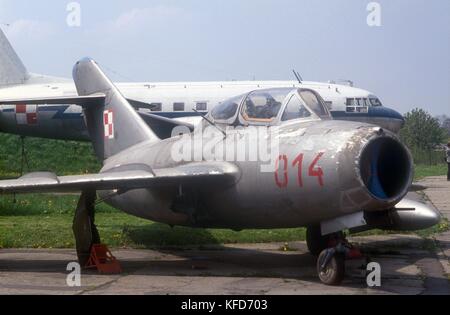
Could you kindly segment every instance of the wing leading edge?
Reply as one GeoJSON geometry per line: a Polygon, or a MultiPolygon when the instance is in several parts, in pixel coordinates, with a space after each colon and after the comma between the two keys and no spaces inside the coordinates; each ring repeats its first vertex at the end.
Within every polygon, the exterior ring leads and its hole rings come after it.
{"type": "Polygon", "coordinates": [[[33,98],[11,99],[6,99],[0,100],[0,105],[18,105],[22,104],[33,105],[44,105],[42,104],[51,105],[74,105],[87,106],[93,104],[105,103],[106,95],[102,93],[96,93],[86,96],[69,96],[51,97],[33,98]]]}
{"type": "Polygon", "coordinates": [[[73,176],[63,176],[59,177],[52,173],[32,173],[15,180],[6,180],[0,181],[0,194],[27,193],[46,193],[69,192],[77,192],[87,190],[127,190],[147,188],[155,188],[163,186],[176,186],[184,184],[195,185],[205,185],[205,183],[224,184],[229,184],[238,180],[239,170],[234,164],[223,162],[201,162],[188,164],[172,168],[151,170],[148,168],[124,170],[124,168],[103,172],[105,173],[73,176]]]}

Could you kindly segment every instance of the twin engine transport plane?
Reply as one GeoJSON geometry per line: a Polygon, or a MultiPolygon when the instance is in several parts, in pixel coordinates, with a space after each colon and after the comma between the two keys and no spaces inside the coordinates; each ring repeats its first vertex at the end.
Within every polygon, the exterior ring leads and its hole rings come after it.
{"type": "MultiPolygon", "coordinates": [[[[312,89],[296,88],[257,90],[226,101],[211,111],[201,125],[192,132],[162,140],[139,115],[127,100],[92,59],[84,59],[76,64],[72,73],[79,97],[13,100],[11,104],[49,103],[76,104],[82,107],[88,131],[96,153],[103,166],[101,173],[61,177],[51,173],[32,173],[18,179],[0,181],[0,194],[64,192],[81,192],[73,226],[80,263],[86,265],[92,245],[100,243],[100,237],[94,222],[96,198],[129,214],[174,226],[178,225],[198,228],[261,229],[307,227],[307,244],[312,254],[319,255],[317,269],[320,280],[329,285],[339,284],[343,279],[345,271],[345,258],[353,255],[355,249],[346,240],[342,231],[348,229],[366,230],[376,228],[392,230],[411,230],[427,228],[439,222],[440,215],[426,205],[404,199],[413,180],[413,165],[410,153],[392,132],[370,124],[333,120],[329,110],[320,95],[312,89]],[[200,158],[194,161],[178,159],[177,154],[189,135],[207,144],[212,136],[204,131],[209,127],[220,135],[214,146],[214,150],[230,147],[232,133],[224,131],[234,127],[237,131],[236,137],[255,128],[267,132],[262,135],[258,133],[254,141],[270,149],[276,143],[278,149],[273,166],[261,158],[236,160],[211,159],[202,147],[188,146],[187,153],[200,158]]],[[[167,123],[178,124],[168,119],[167,123]]]]}
{"type": "MultiPolygon", "coordinates": [[[[394,110],[384,107],[377,96],[367,91],[350,86],[332,83],[285,81],[233,81],[231,82],[189,82],[167,83],[118,83],[117,86],[134,108],[144,115],[150,114],[154,123],[158,115],[161,119],[172,118],[193,125],[201,121],[200,115],[204,115],[229,98],[259,89],[287,87],[312,89],[322,96],[335,119],[372,123],[397,133],[403,124],[403,117],[394,110]]],[[[21,104],[17,105],[7,104],[0,106],[0,131],[24,136],[41,137],[55,139],[90,141],[81,108],[73,104],[45,104],[21,104]]],[[[71,80],[29,73],[2,31],[0,29],[0,100],[4,100],[21,97],[25,94],[28,98],[61,97],[76,94],[76,88],[71,80]]],[[[158,131],[156,127],[152,124],[153,128],[158,131]]]]}

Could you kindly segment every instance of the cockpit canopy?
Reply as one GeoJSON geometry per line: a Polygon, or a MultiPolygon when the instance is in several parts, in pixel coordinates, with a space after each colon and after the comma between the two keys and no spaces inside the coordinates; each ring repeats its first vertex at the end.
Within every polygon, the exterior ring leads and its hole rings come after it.
{"type": "Polygon", "coordinates": [[[276,89],[270,89],[254,91],[248,94],[238,96],[228,100],[215,107],[209,115],[211,119],[218,123],[247,125],[251,124],[256,125],[275,125],[283,122],[300,119],[305,120],[310,120],[331,119],[331,116],[322,98],[314,90],[306,89],[278,88],[276,89]]]}

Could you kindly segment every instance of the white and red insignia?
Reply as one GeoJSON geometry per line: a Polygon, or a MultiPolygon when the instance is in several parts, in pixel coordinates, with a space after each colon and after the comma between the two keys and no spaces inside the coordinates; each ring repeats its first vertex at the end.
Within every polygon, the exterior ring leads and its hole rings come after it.
{"type": "Polygon", "coordinates": [[[106,139],[114,139],[114,114],[112,110],[107,110],[105,111],[104,112],[103,118],[104,122],[104,134],[106,139]]]}
{"type": "Polygon", "coordinates": [[[17,125],[36,125],[38,121],[38,117],[37,112],[38,108],[37,105],[33,105],[19,104],[20,105],[16,105],[15,112],[17,125]]]}

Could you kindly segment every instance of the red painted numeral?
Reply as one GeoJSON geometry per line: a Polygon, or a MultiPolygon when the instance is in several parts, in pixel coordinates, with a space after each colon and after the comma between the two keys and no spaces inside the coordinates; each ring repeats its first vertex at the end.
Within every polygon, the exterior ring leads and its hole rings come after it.
{"type": "Polygon", "coordinates": [[[286,155],[280,155],[276,163],[276,167],[275,178],[276,183],[279,188],[286,188],[288,185],[288,159],[286,155]],[[280,167],[280,162],[282,161],[283,163],[283,181],[280,181],[279,171],[280,167]]]}
{"type": "Polygon", "coordinates": [[[324,175],[323,172],[322,168],[319,166],[316,167],[317,164],[324,154],[324,152],[322,152],[318,154],[309,168],[309,176],[314,177],[318,177],[319,184],[322,188],[324,186],[323,175],[324,175]]]}
{"type": "Polygon", "coordinates": [[[295,160],[293,162],[292,166],[294,167],[298,167],[298,183],[299,187],[303,187],[303,179],[302,174],[303,164],[304,154],[299,154],[295,160]]]}
{"type": "MultiPolygon", "coordinates": [[[[279,188],[287,188],[289,179],[288,176],[288,157],[285,155],[280,155],[276,163],[275,179],[276,183],[279,188]],[[284,163],[282,166],[283,174],[283,180],[280,180],[280,162],[284,163]]],[[[324,173],[321,167],[317,165],[319,161],[323,156],[325,152],[320,152],[316,157],[311,164],[308,171],[308,175],[311,177],[317,177],[320,186],[324,188],[324,178],[323,180],[324,173]]],[[[299,187],[304,187],[303,176],[303,172],[304,154],[299,154],[296,158],[292,163],[292,167],[296,167],[297,169],[298,182],[299,187]]]]}

